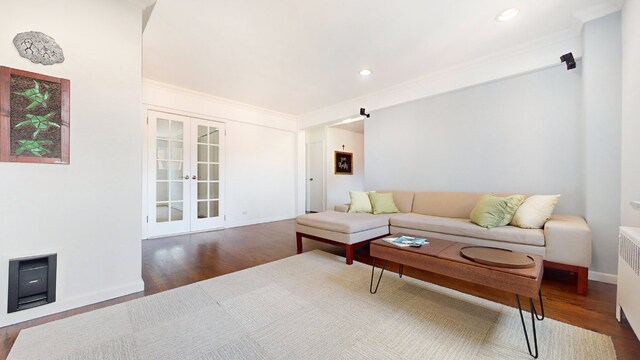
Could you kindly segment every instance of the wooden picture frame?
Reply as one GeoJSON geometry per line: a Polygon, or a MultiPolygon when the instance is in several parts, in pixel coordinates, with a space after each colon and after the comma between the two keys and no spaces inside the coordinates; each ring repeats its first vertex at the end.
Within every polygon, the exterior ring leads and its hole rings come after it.
{"type": "Polygon", "coordinates": [[[339,151],[335,151],[334,158],[334,175],[353,175],[353,153],[349,152],[339,151]]]}
{"type": "Polygon", "coordinates": [[[8,162],[42,163],[55,164],[69,164],[70,158],[70,80],[4,67],[0,67],[0,161],[8,162]]]}

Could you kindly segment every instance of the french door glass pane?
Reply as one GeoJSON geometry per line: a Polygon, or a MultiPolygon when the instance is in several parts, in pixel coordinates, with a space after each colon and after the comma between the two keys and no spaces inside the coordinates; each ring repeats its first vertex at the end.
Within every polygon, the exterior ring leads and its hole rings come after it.
{"type": "Polygon", "coordinates": [[[180,180],[180,182],[171,182],[171,201],[182,201],[183,199],[183,184],[180,180]]]}
{"type": "Polygon", "coordinates": [[[207,143],[207,140],[208,130],[206,126],[199,125],[198,128],[198,137],[197,142],[200,143],[207,143]]]}
{"type": "Polygon", "coordinates": [[[165,140],[157,140],[157,159],[162,160],[170,159],[169,158],[169,141],[165,140]]]}
{"type": "Polygon", "coordinates": [[[219,173],[219,165],[217,164],[213,164],[211,165],[210,166],[210,180],[214,180],[216,181],[220,180],[219,173]]]}
{"type": "Polygon", "coordinates": [[[156,180],[168,180],[168,164],[170,164],[166,161],[157,161],[156,172],[156,180]]]}
{"type": "Polygon", "coordinates": [[[169,190],[168,183],[166,182],[157,182],[156,187],[156,201],[169,201],[169,190]]]}
{"type": "Polygon", "coordinates": [[[210,217],[215,217],[219,216],[219,201],[217,200],[213,201],[211,201],[209,202],[210,206],[210,217]]]}
{"type": "Polygon", "coordinates": [[[219,144],[219,130],[216,128],[210,128],[210,135],[209,133],[210,144],[215,144],[215,145],[219,144]]]}
{"type": "Polygon", "coordinates": [[[197,153],[198,151],[197,157],[197,161],[200,162],[206,162],[208,161],[207,154],[207,145],[200,145],[199,143],[197,153]]]}
{"type": "Polygon", "coordinates": [[[219,150],[218,146],[213,145],[209,147],[210,149],[210,154],[209,161],[211,162],[218,163],[219,161],[219,150]]]}
{"type": "Polygon", "coordinates": [[[183,203],[181,202],[172,202],[171,205],[171,221],[178,221],[183,220],[183,203]]]}
{"type": "Polygon", "coordinates": [[[169,136],[170,132],[170,123],[168,120],[162,119],[158,119],[157,122],[157,138],[167,139],[171,136],[169,136]]]}
{"type": "Polygon", "coordinates": [[[198,180],[206,180],[208,179],[207,172],[207,164],[198,164],[198,172],[197,176],[198,180]]]}
{"type": "Polygon", "coordinates": [[[156,222],[160,223],[163,222],[167,222],[169,219],[169,204],[167,203],[158,203],[156,206],[156,222]]]}
{"type": "Polygon", "coordinates": [[[180,141],[172,141],[171,144],[171,160],[183,160],[183,143],[180,141]]]}
{"type": "Polygon", "coordinates": [[[180,121],[171,121],[171,139],[176,140],[180,140],[180,142],[183,138],[183,123],[180,121]]]}
{"type": "Polygon", "coordinates": [[[219,197],[219,183],[217,182],[211,182],[210,185],[210,193],[209,191],[210,197],[208,198],[213,199],[218,199],[219,197]]]}
{"type": "Polygon", "coordinates": [[[207,183],[205,182],[198,182],[197,187],[197,198],[200,199],[207,199],[207,183]]]}
{"type": "Polygon", "coordinates": [[[183,177],[183,162],[181,161],[172,161],[168,163],[169,167],[170,180],[181,180],[183,177]]]}
{"type": "Polygon", "coordinates": [[[207,207],[208,203],[207,201],[198,201],[197,212],[197,217],[200,218],[207,218],[208,216],[208,211],[207,207]]]}

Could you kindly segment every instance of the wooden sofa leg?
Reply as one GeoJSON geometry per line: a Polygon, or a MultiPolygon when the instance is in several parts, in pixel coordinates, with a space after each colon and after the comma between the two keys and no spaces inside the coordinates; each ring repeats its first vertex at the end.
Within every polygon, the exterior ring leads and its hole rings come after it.
{"type": "Polygon", "coordinates": [[[302,234],[297,232],[296,233],[296,240],[297,250],[297,254],[301,254],[303,251],[302,238],[302,234]]]}
{"type": "Polygon", "coordinates": [[[354,250],[353,245],[346,245],[346,264],[348,265],[352,265],[353,263],[353,258],[354,250]]]}
{"type": "Polygon", "coordinates": [[[581,295],[587,295],[588,291],[588,268],[582,267],[578,267],[577,276],[577,293],[581,295]]]}

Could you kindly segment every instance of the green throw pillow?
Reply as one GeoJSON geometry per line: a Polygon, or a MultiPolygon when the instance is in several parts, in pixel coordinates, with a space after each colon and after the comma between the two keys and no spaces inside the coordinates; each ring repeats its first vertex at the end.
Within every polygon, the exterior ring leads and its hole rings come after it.
{"type": "Polygon", "coordinates": [[[514,195],[506,197],[499,197],[492,194],[485,194],[476,204],[470,215],[470,220],[474,223],[486,228],[504,226],[510,223],[516,211],[525,199],[525,195],[514,195]]]}
{"type": "Polygon", "coordinates": [[[359,191],[349,191],[351,201],[350,206],[348,212],[353,213],[372,213],[372,206],[367,192],[359,191]]]}
{"type": "Polygon", "coordinates": [[[370,192],[369,195],[374,214],[381,214],[398,213],[399,211],[396,206],[394,202],[392,193],[380,193],[370,192]]]}

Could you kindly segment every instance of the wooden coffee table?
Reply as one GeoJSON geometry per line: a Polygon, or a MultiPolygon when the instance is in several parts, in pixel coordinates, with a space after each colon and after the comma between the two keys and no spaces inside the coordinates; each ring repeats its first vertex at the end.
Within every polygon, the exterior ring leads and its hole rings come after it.
{"type": "Polygon", "coordinates": [[[535,255],[529,255],[535,262],[534,267],[522,269],[515,269],[483,265],[467,259],[460,255],[461,248],[472,245],[444,240],[428,238],[429,244],[418,248],[412,247],[400,247],[388,243],[381,239],[371,242],[370,249],[370,254],[373,260],[370,288],[372,295],[377,292],[384,271],[388,261],[400,264],[399,274],[401,278],[405,265],[415,268],[510,292],[515,294],[529,353],[534,358],[538,358],[538,348],[535,321],[544,319],[544,310],[540,288],[543,275],[543,257],[535,255]],[[520,301],[520,295],[529,298],[532,328],[535,353],[532,351],[520,301]],[[374,290],[374,275],[376,259],[384,259],[384,264],[374,290]],[[533,302],[535,297],[539,298],[541,311],[539,318],[533,302]]]}

